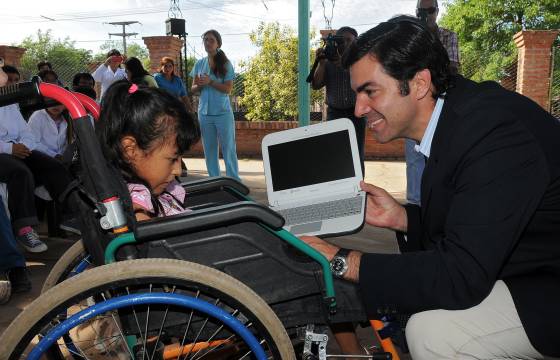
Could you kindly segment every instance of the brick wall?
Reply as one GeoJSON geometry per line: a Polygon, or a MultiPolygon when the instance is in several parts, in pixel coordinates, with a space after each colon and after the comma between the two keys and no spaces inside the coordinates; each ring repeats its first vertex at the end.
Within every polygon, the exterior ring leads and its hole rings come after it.
{"type": "Polygon", "coordinates": [[[530,31],[520,31],[514,37],[514,41],[519,50],[518,55],[517,82],[516,91],[530,98],[548,111],[550,107],[549,100],[550,83],[551,75],[552,44],[558,35],[559,30],[532,30],[530,31]]]}
{"type": "Polygon", "coordinates": [[[178,74],[180,61],[178,60],[182,45],[182,40],[177,37],[171,36],[154,36],[150,37],[144,37],[142,38],[149,52],[151,66],[148,70],[151,74],[160,71],[160,61],[164,56],[170,57],[174,60],[176,67],[175,71],[177,76],[178,74]]]}
{"type": "MultiPolygon", "coordinates": [[[[269,133],[294,128],[298,126],[298,122],[290,121],[276,121],[258,122],[236,121],[236,134],[237,152],[239,158],[258,158],[262,157],[261,150],[262,139],[269,133]]],[[[366,144],[365,155],[367,160],[380,159],[404,159],[404,142],[402,139],[396,140],[386,144],[381,144],[375,141],[372,134],[367,129],[366,136],[366,144]]],[[[189,155],[199,157],[203,156],[202,144],[200,142],[191,150],[189,155]]]]}
{"type": "Polygon", "coordinates": [[[0,57],[3,58],[6,65],[10,65],[19,68],[21,63],[21,59],[26,50],[26,49],[20,47],[0,45],[0,57]]]}

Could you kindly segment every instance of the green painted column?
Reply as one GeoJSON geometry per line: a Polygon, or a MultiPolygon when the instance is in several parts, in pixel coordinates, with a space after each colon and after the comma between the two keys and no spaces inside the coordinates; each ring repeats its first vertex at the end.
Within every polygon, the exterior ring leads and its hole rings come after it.
{"type": "Polygon", "coordinates": [[[306,80],[306,78],[309,72],[310,45],[309,34],[309,0],[298,0],[298,118],[299,126],[305,126],[310,124],[310,106],[309,102],[310,96],[310,87],[306,80]]]}

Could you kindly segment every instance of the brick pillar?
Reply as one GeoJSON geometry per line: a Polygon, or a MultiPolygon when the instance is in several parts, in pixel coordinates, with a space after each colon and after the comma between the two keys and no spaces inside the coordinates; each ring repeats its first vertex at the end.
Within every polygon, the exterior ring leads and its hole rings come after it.
{"type": "MultiPolygon", "coordinates": [[[[176,66],[176,72],[179,70],[179,56],[183,43],[180,38],[172,36],[153,36],[149,37],[143,37],[144,42],[149,52],[151,67],[149,71],[150,73],[154,73],[160,71],[160,62],[163,56],[171,57],[174,61],[176,66]]],[[[181,75],[176,73],[177,75],[181,75]]]]}
{"type": "Polygon", "coordinates": [[[530,98],[548,111],[550,106],[549,101],[550,80],[551,74],[552,43],[559,34],[559,30],[531,30],[529,31],[521,31],[514,35],[514,41],[518,49],[518,58],[517,81],[516,91],[530,98]]]}
{"type": "Polygon", "coordinates": [[[26,49],[20,47],[0,45],[0,55],[4,60],[5,64],[14,66],[19,69],[21,63],[21,59],[26,50],[26,49]]]}

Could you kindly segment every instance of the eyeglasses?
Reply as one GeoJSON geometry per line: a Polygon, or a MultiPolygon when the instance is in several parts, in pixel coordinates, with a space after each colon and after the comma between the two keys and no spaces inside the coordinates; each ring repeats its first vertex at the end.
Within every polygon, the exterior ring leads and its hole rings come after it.
{"type": "Polygon", "coordinates": [[[419,14],[423,12],[424,13],[430,14],[430,15],[435,13],[438,9],[437,7],[429,7],[427,8],[417,8],[416,11],[417,16],[419,16],[419,14]]]}

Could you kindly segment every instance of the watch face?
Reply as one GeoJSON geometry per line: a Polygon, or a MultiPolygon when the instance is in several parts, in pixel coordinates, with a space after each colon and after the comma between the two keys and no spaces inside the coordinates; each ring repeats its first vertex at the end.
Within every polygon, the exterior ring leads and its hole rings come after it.
{"type": "Polygon", "coordinates": [[[343,259],[339,258],[335,258],[334,260],[333,258],[332,271],[335,273],[339,273],[343,272],[346,264],[345,263],[343,259]]]}
{"type": "Polygon", "coordinates": [[[330,266],[332,274],[337,277],[342,277],[346,272],[348,267],[346,261],[345,257],[335,256],[331,261],[330,266]]]}

